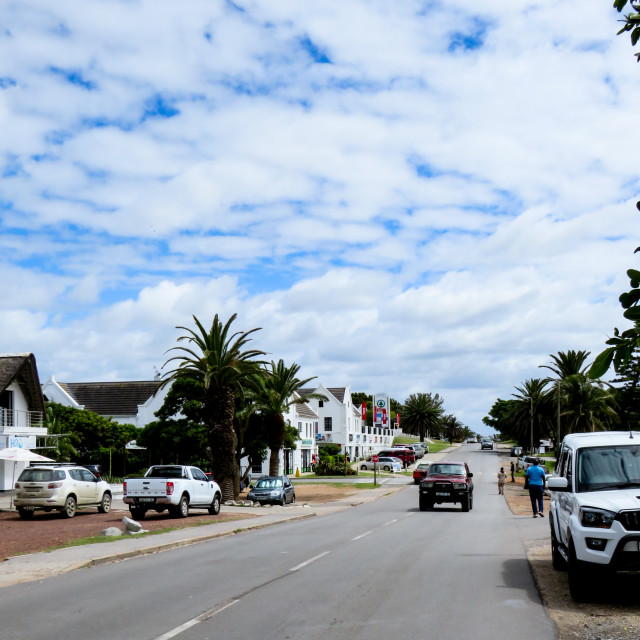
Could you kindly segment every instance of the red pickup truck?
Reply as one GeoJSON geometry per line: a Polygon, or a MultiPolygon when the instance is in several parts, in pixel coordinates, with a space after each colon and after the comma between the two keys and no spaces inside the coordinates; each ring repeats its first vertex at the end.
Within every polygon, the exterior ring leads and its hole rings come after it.
{"type": "Polygon", "coordinates": [[[448,503],[460,503],[463,511],[468,512],[473,506],[473,476],[466,462],[448,461],[440,461],[431,464],[425,478],[420,482],[419,493],[419,507],[422,512],[433,508],[435,504],[448,503]]]}

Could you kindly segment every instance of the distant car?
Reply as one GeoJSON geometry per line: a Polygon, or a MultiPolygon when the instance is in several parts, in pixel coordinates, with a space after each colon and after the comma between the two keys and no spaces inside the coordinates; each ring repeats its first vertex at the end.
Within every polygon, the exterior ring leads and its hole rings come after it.
{"type": "Polygon", "coordinates": [[[384,457],[396,457],[400,458],[403,462],[403,464],[410,464],[415,462],[415,452],[412,448],[404,447],[395,447],[391,449],[385,449],[378,452],[378,455],[384,457]]]}
{"type": "MultiPolygon", "coordinates": [[[[402,462],[400,459],[393,457],[379,457],[379,460],[376,464],[376,470],[381,471],[379,470],[390,472],[400,472],[402,469],[402,462]]],[[[369,457],[367,460],[360,463],[360,470],[374,470],[374,464],[369,457]]]]}
{"type": "Polygon", "coordinates": [[[247,496],[248,500],[250,500],[261,503],[278,504],[283,506],[287,503],[295,503],[295,490],[290,480],[287,476],[262,476],[250,490],[247,496]]]}
{"type": "Polygon", "coordinates": [[[413,479],[415,484],[419,484],[427,475],[429,467],[430,467],[431,463],[427,462],[422,462],[418,464],[413,472],[413,479]]]}
{"type": "Polygon", "coordinates": [[[481,450],[488,449],[489,449],[493,450],[494,446],[493,440],[489,438],[484,438],[481,443],[481,450]]]}
{"type": "Polygon", "coordinates": [[[21,518],[31,520],[36,510],[50,511],[55,510],[59,511],[63,517],[70,518],[74,517],[78,508],[87,507],[97,507],[99,512],[107,513],[111,510],[112,496],[109,484],[96,476],[86,468],[73,464],[51,464],[28,467],[22,471],[15,484],[15,494],[13,502],[21,518]]]}

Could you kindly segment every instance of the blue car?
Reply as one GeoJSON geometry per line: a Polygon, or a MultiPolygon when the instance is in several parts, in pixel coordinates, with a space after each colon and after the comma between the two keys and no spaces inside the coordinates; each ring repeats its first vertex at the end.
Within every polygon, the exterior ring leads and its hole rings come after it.
{"type": "Polygon", "coordinates": [[[247,497],[250,500],[263,504],[278,504],[283,506],[287,503],[295,503],[295,490],[290,480],[287,476],[262,476],[250,490],[247,497]]]}

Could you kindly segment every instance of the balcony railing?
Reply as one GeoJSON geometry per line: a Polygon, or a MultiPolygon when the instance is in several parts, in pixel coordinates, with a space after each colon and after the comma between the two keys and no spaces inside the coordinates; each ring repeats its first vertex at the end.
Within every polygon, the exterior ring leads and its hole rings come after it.
{"type": "Polygon", "coordinates": [[[36,427],[41,428],[43,425],[43,413],[39,411],[28,411],[0,408],[0,431],[3,431],[6,427],[17,428],[23,428],[36,427]]]}

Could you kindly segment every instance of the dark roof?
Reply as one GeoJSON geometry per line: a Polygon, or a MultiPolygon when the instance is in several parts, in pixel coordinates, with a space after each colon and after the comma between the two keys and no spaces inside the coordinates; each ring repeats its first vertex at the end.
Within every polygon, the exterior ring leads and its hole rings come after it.
{"type": "Polygon", "coordinates": [[[12,382],[16,381],[21,387],[29,405],[29,410],[45,412],[44,401],[41,389],[35,357],[33,353],[24,353],[26,354],[4,355],[0,355],[0,392],[5,391],[12,382]]]}
{"type": "Polygon", "coordinates": [[[162,382],[157,380],[151,381],[101,382],[75,383],[59,383],[62,388],[80,405],[86,409],[103,416],[111,416],[134,415],[138,413],[138,406],[144,404],[159,388],[162,382]]]}
{"type": "Polygon", "coordinates": [[[343,403],[346,390],[345,386],[338,388],[327,388],[327,389],[339,402],[343,403]]]}
{"type": "Polygon", "coordinates": [[[301,417],[308,418],[317,419],[318,415],[306,404],[296,404],[296,410],[297,414],[301,417]]]}

